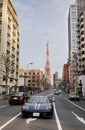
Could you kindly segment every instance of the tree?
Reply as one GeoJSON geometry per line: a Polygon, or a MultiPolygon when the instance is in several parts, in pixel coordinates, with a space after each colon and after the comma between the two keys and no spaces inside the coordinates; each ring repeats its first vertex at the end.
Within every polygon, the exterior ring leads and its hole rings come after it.
{"type": "MultiPolygon", "coordinates": [[[[12,55],[8,54],[2,54],[1,59],[1,65],[2,63],[1,67],[2,65],[1,70],[3,73],[3,77],[5,80],[5,86],[6,88],[9,87],[8,84],[8,80],[10,72],[13,72],[14,70],[12,67],[13,62],[12,57],[12,55]]],[[[8,88],[6,94],[8,94],[9,93],[8,88]]]]}

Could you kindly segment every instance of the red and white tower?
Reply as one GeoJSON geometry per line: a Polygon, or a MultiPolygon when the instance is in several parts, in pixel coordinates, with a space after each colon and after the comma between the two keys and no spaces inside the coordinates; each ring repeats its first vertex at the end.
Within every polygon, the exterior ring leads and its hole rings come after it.
{"type": "Polygon", "coordinates": [[[46,49],[46,61],[45,72],[46,78],[48,82],[48,84],[52,85],[51,84],[51,71],[50,66],[49,53],[49,42],[47,38],[46,49]]]}

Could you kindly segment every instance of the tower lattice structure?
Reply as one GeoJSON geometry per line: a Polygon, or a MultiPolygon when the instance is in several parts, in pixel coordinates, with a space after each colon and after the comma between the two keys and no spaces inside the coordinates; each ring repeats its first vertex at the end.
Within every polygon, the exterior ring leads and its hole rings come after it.
{"type": "Polygon", "coordinates": [[[48,84],[52,85],[51,84],[51,71],[50,66],[49,53],[49,41],[47,39],[46,48],[46,61],[45,72],[46,78],[48,82],[48,84]]]}

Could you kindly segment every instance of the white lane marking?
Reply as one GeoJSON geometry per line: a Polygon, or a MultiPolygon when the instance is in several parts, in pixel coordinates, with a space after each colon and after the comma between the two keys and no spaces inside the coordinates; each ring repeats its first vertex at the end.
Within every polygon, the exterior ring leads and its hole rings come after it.
{"type": "Polygon", "coordinates": [[[4,128],[13,121],[19,116],[21,115],[21,112],[15,116],[4,124],[5,125],[0,126],[0,130],[2,130],[4,128]]]}
{"type": "Polygon", "coordinates": [[[55,103],[53,101],[53,104],[55,116],[58,129],[58,130],[62,130],[61,124],[57,113],[56,110],[55,103]]]}
{"type": "Polygon", "coordinates": [[[30,118],[26,119],[26,124],[28,124],[32,121],[35,121],[37,119],[35,118],[30,118]]]}
{"type": "Polygon", "coordinates": [[[85,111],[85,109],[77,105],[71,101],[66,98],[65,97],[66,100],[78,108],[84,111],[85,111]]]}
{"type": "Polygon", "coordinates": [[[10,105],[2,105],[4,106],[0,106],[0,109],[6,107],[10,105]]]}
{"type": "Polygon", "coordinates": [[[85,120],[81,117],[80,117],[72,111],[72,113],[76,116],[76,120],[77,119],[84,124],[85,124],[85,120]]]}

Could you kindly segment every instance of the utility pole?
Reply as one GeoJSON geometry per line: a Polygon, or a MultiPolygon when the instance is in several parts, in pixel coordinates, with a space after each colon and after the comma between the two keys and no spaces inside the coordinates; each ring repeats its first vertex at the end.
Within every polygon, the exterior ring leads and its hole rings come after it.
{"type": "Polygon", "coordinates": [[[27,80],[29,77],[28,69],[29,65],[30,65],[34,64],[31,62],[27,64],[27,76],[24,75],[24,86],[26,94],[28,91],[28,84],[26,84],[27,80]]]}

